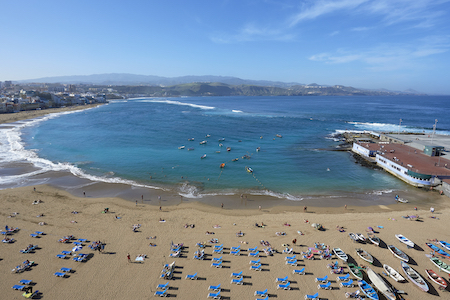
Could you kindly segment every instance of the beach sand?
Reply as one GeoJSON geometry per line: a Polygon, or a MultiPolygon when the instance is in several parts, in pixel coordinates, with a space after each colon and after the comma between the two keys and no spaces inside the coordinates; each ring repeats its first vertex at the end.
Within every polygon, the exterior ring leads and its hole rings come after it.
{"type": "MultiPolygon", "coordinates": [[[[450,209],[447,197],[431,193],[420,194],[420,206],[415,204],[398,204],[374,206],[308,207],[305,213],[302,205],[265,207],[252,209],[230,209],[227,203],[224,208],[191,201],[183,201],[176,205],[163,205],[161,212],[158,204],[151,205],[139,198],[138,203],[117,198],[94,198],[89,194],[79,197],[47,185],[36,186],[36,191],[31,187],[0,190],[0,217],[4,226],[21,228],[9,237],[17,240],[13,244],[0,243],[0,279],[3,299],[21,299],[22,292],[10,289],[22,279],[34,280],[33,290],[40,290],[42,299],[143,299],[153,297],[157,284],[165,284],[168,280],[159,279],[163,265],[175,261],[176,267],[173,280],[169,280],[169,295],[181,299],[204,299],[208,294],[208,286],[222,284],[222,299],[255,299],[254,291],[267,289],[271,299],[303,299],[304,295],[319,292],[320,299],[345,299],[344,293],[358,288],[340,288],[335,275],[325,266],[331,261],[323,260],[300,260],[297,267],[286,265],[282,244],[290,244],[299,257],[299,252],[307,250],[317,242],[342,249],[361,265],[368,265],[355,255],[355,247],[362,247],[376,258],[373,268],[377,273],[382,273],[383,262],[400,271],[400,261],[391,255],[388,249],[368,244],[355,244],[348,238],[348,232],[364,233],[368,226],[375,228],[385,244],[393,244],[408,254],[412,262],[411,266],[425,277],[425,268],[438,271],[425,255],[431,252],[424,244],[430,239],[450,240],[448,230],[450,209]],[[81,252],[89,254],[87,262],[75,262],[71,259],[60,259],[55,256],[65,250],[70,251],[74,245],[57,242],[61,238],[68,235],[89,240],[81,252]],[[198,242],[207,241],[216,237],[224,245],[223,268],[211,268],[211,258],[222,256],[217,254],[212,255],[213,243],[205,247],[206,259],[202,261],[192,259],[198,242]],[[262,272],[249,270],[249,259],[246,249],[257,246],[261,250],[260,240],[269,241],[280,253],[267,257],[261,254],[262,272]],[[332,290],[318,290],[314,279],[327,275],[331,280],[332,290]],[[171,242],[183,243],[185,247],[180,258],[169,258],[171,242]],[[287,276],[291,282],[292,290],[277,290],[275,278],[287,276]],[[403,234],[418,245],[415,249],[408,249],[393,236],[398,233],[403,234]],[[10,271],[27,259],[36,263],[30,270],[17,274],[10,271]],[[230,284],[230,273],[243,271],[245,285],[230,284]],[[86,245],[99,240],[106,243],[103,254],[89,249],[86,245]],[[52,275],[63,267],[73,268],[66,279],[52,275]],[[19,250],[36,243],[39,247],[34,253],[22,254],[19,250]],[[229,247],[241,246],[242,252],[240,256],[229,255],[229,247]],[[418,214],[422,217],[421,221],[409,221],[401,216],[418,214]],[[292,269],[306,268],[306,275],[292,275],[292,269]],[[327,230],[319,231],[311,227],[311,223],[321,223],[327,230]],[[148,255],[143,263],[138,263],[133,259],[140,254],[148,255]],[[186,275],[198,273],[199,280],[185,280],[186,275]],[[37,231],[42,231],[46,234],[36,239],[29,235],[37,231]],[[142,225],[137,232],[132,232],[133,223],[142,225]],[[343,226],[347,232],[339,233],[335,226],[343,226]],[[254,223],[265,223],[265,228],[257,228],[254,223]],[[430,204],[436,208],[434,215],[429,212],[430,204]],[[195,228],[185,228],[184,224],[195,224],[195,228]],[[243,238],[235,236],[238,231],[244,232],[243,238]],[[43,200],[40,204],[32,205],[33,200],[43,200]],[[284,232],[286,236],[277,236],[275,232],[284,232]],[[131,257],[131,263],[126,260],[128,252],[131,257]],[[156,247],[150,247],[149,242],[156,243],[156,247]],[[101,213],[108,206],[109,213],[101,213]],[[206,231],[215,232],[211,235],[205,235],[206,231]],[[296,245],[292,245],[292,239],[297,239],[296,245]],[[148,236],[157,236],[149,241],[148,236]],[[19,214],[10,218],[15,211],[19,214]],[[283,226],[286,221],[291,226],[283,226]],[[40,227],[39,222],[47,224],[40,227]]],[[[439,290],[435,284],[426,279],[431,287],[429,293],[422,292],[410,282],[400,284],[387,277],[388,282],[398,289],[406,292],[405,299],[435,299],[437,295],[446,300],[448,294],[439,290]]],[[[444,278],[449,279],[448,273],[439,272],[444,278]]],[[[162,193],[162,201],[167,196],[162,193]]]]}

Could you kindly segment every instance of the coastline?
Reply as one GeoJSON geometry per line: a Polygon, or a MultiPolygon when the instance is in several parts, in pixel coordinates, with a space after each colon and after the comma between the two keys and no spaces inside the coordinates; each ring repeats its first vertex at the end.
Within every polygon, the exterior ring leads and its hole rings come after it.
{"type": "MultiPolygon", "coordinates": [[[[444,201],[432,215],[427,208],[415,210],[412,205],[397,204],[385,207],[309,208],[305,212],[301,206],[296,208],[281,206],[258,209],[233,209],[226,206],[222,208],[201,203],[185,202],[175,205],[159,207],[110,197],[94,198],[89,195],[76,197],[67,192],[45,185],[39,185],[35,192],[31,186],[0,190],[0,216],[4,224],[21,229],[10,236],[17,241],[11,244],[2,243],[0,279],[5,287],[11,287],[23,279],[34,280],[33,290],[39,290],[44,298],[54,299],[58,298],[77,299],[85,297],[103,299],[151,298],[158,284],[164,284],[169,280],[159,279],[163,265],[175,261],[177,266],[168,293],[181,299],[199,299],[206,296],[210,285],[222,284],[223,296],[235,299],[252,299],[255,290],[269,289],[269,294],[288,300],[302,298],[306,294],[315,294],[318,290],[314,277],[329,276],[333,289],[328,291],[319,290],[320,298],[343,299],[345,292],[357,290],[341,288],[335,279],[338,275],[330,274],[326,265],[333,261],[321,260],[317,254],[315,260],[300,259],[298,267],[286,266],[282,244],[289,244],[298,257],[316,242],[342,249],[360,265],[368,265],[354,254],[354,247],[362,247],[375,257],[376,261],[371,268],[381,275],[383,262],[398,269],[399,260],[392,256],[386,246],[378,247],[368,244],[354,244],[348,237],[347,232],[364,232],[367,227],[376,228],[377,234],[386,245],[395,244],[411,258],[410,265],[425,277],[424,268],[435,268],[425,255],[430,252],[424,243],[432,239],[449,240],[447,228],[450,206],[444,201]],[[81,263],[75,262],[70,258],[60,259],[55,256],[62,251],[70,251],[74,245],[57,242],[65,235],[74,235],[76,239],[86,238],[82,252],[88,254],[87,260],[81,263]],[[267,240],[278,253],[272,256],[260,255],[263,271],[257,272],[249,270],[247,249],[256,246],[262,251],[261,240],[267,240]],[[223,254],[212,254],[213,244],[207,243],[205,260],[199,261],[192,258],[197,248],[195,243],[209,240],[216,237],[225,247],[223,254]],[[10,274],[10,270],[26,259],[36,262],[30,269],[22,274],[10,274]],[[276,290],[275,278],[287,276],[291,282],[292,291],[276,290]],[[417,247],[408,249],[393,237],[396,233],[401,233],[415,242],[417,247]],[[169,257],[171,243],[184,243],[185,247],[179,258],[169,257]],[[230,273],[243,271],[245,285],[239,286],[230,283],[230,273]],[[104,253],[91,250],[87,246],[95,240],[105,243],[104,253]],[[223,256],[223,268],[211,268],[212,258],[223,256]],[[29,244],[40,245],[33,253],[23,254],[19,251],[29,244]],[[73,269],[64,279],[53,276],[63,267],[73,269]],[[228,254],[231,246],[241,246],[243,252],[238,256],[228,254]],[[409,221],[401,216],[418,214],[423,218],[419,221],[409,221]],[[292,269],[306,268],[306,275],[292,275],[292,269]],[[319,231],[311,227],[311,223],[321,223],[325,231],[319,231]],[[185,280],[186,275],[198,273],[199,280],[185,280]],[[36,231],[42,231],[46,234],[34,239],[29,236],[36,231]],[[138,254],[146,254],[147,258],[142,262],[134,261],[138,254]],[[131,231],[134,223],[141,227],[135,232],[131,231]],[[260,228],[253,224],[262,222],[267,226],[260,228]],[[337,225],[347,231],[342,233],[336,230],[337,225]],[[236,237],[238,231],[243,231],[244,237],[236,237]],[[275,232],[286,232],[285,236],[277,236],[275,232]],[[193,224],[195,228],[185,228],[185,224],[193,224]],[[157,236],[152,241],[145,238],[150,236],[157,236]],[[127,254],[131,255],[131,262],[127,262],[127,254]],[[32,205],[38,198],[42,203],[32,205]],[[205,235],[205,231],[215,232],[211,235],[205,235]],[[107,206],[110,212],[102,213],[107,206]],[[295,244],[291,243],[294,238],[299,241],[295,244]],[[154,243],[156,247],[149,247],[149,243],[154,243]],[[46,222],[42,227],[39,222],[46,222]]],[[[406,291],[408,299],[434,299],[445,294],[429,281],[430,293],[419,292],[411,282],[399,283],[385,277],[395,288],[406,291]]],[[[19,299],[22,293],[9,288],[4,288],[4,298],[19,299]]],[[[448,274],[439,271],[440,276],[447,278],[448,274]]],[[[344,264],[344,273],[349,271],[344,264]]]]}

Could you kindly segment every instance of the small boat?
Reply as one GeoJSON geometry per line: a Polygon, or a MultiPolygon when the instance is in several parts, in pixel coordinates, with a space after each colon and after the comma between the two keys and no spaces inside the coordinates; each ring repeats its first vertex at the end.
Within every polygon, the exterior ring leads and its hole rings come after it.
{"type": "Polygon", "coordinates": [[[387,274],[393,279],[398,282],[402,282],[405,281],[405,278],[393,268],[388,265],[384,264],[383,267],[387,274]]]}
{"type": "Polygon", "coordinates": [[[375,272],[372,269],[368,268],[367,271],[368,276],[370,280],[375,287],[380,292],[389,300],[396,300],[396,296],[392,289],[388,286],[384,280],[375,272]]]}
{"type": "Polygon", "coordinates": [[[436,265],[439,269],[440,272],[441,270],[449,274],[450,274],[450,265],[448,265],[439,259],[440,258],[435,257],[431,257],[430,260],[432,263],[436,265]]]}
{"type": "Polygon", "coordinates": [[[395,237],[401,242],[407,245],[408,247],[413,248],[415,244],[407,238],[404,236],[400,234],[396,234],[395,237]]]}
{"type": "Polygon", "coordinates": [[[373,232],[368,232],[367,234],[369,241],[376,245],[377,246],[379,246],[381,241],[373,232]]]}
{"type": "Polygon", "coordinates": [[[439,241],[439,244],[446,249],[450,251],[450,243],[448,243],[445,241],[439,241]]]}
{"type": "Polygon", "coordinates": [[[222,138],[218,140],[220,142],[225,141],[225,138],[222,138]]]}
{"type": "Polygon", "coordinates": [[[372,255],[371,255],[366,251],[361,248],[357,248],[355,249],[358,256],[362,259],[370,263],[371,264],[373,264],[373,259],[372,255]]]}
{"type": "Polygon", "coordinates": [[[430,269],[426,269],[427,276],[431,279],[429,280],[431,280],[437,284],[438,284],[441,289],[446,289],[448,284],[447,283],[444,279],[437,274],[437,273],[430,269]]]}
{"type": "Polygon", "coordinates": [[[390,250],[392,254],[401,260],[407,262],[409,261],[409,257],[406,254],[396,247],[392,245],[388,245],[388,249],[390,250]]]}
{"type": "Polygon", "coordinates": [[[219,147],[223,147],[223,144],[221,143],[218,144],[219,147]]]}
{"type": "Polygon", "coordinates": [[[178,149],[185,149],[185,146],[183,145],[181,146],[179,146],[178,149]]]}
{"type": "Polygon", "coordinates": [[[450,254],[445,251],[441,249],[435,245],[431,243],[426,243],[426,244],[430,249],[434,251],[434,253],[442,256],[446,258],[450,258],[450,254]]]}
{"type": "Polygon", "coordinates": [[[260,147],[257,147],[256,150],[256,152],[259,152],[260,151],[260,147]]]}
{"type": "Polygon", "coordinates": [[[282,138],[282,135],[280,134],[276,134],[276,137],[282,138]]]}
{"type": "Polygon", "coordinates": [[[204,137],[207,138],[212,137],[210,136],[212,135],[208,134],[204,137]]]}
{"type": "Polygon", "coordinates": [[[219,153],[222,151],[219,150],[214,152],[219,153]]]}
{"type": "Polygon", "coordinates": [[[365,243],[366,241],[366,239],[363,234],[359,233],[356,233],[356,235],[358,238],[360,242],[365,243]]]}
{"type": "Polygon", "coordinates": [[[249,173],[253,173],[253,169],[250,167],[246,167],[248,166],[245,167],[247,172],[249,173]]]}
{"type": "Polygon", "coordinates": [[[201,156],[201,160],[202,159],[206,158],[207,155],[205,154],[201,156]]]}
{"type": "Polygon", "coordinates": [[[351,232],[348,234],[352,241],[353,240],[355,242],[359,241],[359,240],[358,236],[354,233],[351,232]]]}
{"type": "Polygon", "coordinates": [[[347,254],[342,250],[339,248],[333,248],[333,251],[336,256],[340,259],[346,262],[347,262],[348,258],[347,254]]]}
{"type": "Polygon", "coordinates": [[[231,147],[227,147],[226,149],[227,151],[231,151],[231,147]]]}
{"type": "Polygon", "coordinates": [[[194,141],[194,138],[189,138],[188,141],[194,141]]]}
{"type": "Polygon", "coordinates": [[[427,284],[417,271],[416,271],[404,262],[402,260],[401,265],[401,266],[408,279],[410,280],[423,291],[426,292],[430,289],[429,288],[427,284]]]}
{"type": "Polygon", "coordinates": [[[360,280],[364,279],[363,278],[362,268],[352,263],[348,263],[349,272],[355,277],[360,280]]]}
{"type": "Polygon", "coordinates": [[[207,143],[208,142],[204,140],[202,141],[198,144],[203,145],[207,143]]]}
{"type": "Polygon", "coordinates": [[[236,158],[232,159],[232,161],[238,161],[239,159],[240,158],[236,158]]]}
{"type": "Polygon", "coordinates": [[[195,150],[193,149],[195,148],[191,147],[187,149],[188,151],[195,150]]]}
{"type": "Polygon", "coordinates": [[[397,198],[396,201],[402,203],[408,203],[409,201],[405,199],[401,198],[397,198]]]}
{"type": "Polygon", "coordinates": [[[362,280],[361,280],[357,282],[360,289],[369,299],[378,300],[379,298],[377,293],[373,287],[369,285],[366,281],[362,280]]]}

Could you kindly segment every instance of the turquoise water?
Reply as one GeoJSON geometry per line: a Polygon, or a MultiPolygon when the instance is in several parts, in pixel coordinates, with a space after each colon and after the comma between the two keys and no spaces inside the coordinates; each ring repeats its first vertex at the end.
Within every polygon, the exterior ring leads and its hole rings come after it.
{"type": "Polygon", "coordinates": [[[335,148],[340,144],[332,137],[341,130],[363,130],[431,132],[436,118],[438,119],[437,134],[450,134],[450,121],[446,116],[450,108],[450,97],[201,97],[136,99],[112,102],[94,109],[54,117],[20,128],[20,143],[26,158],[42,171],[57,170],[68,170],[77,176],[105,182],[122,182],[139,186],[168,188],[185,197],[197,197],[214,194],[238,194],[242,193],[265,194],[295,200],[312,195],[332,195],[337,192],[350,193],[377,193],[402,189],[404,185],[401,181],[383,172],[371,170],[354,163],[349,153],[325,150],[335,148]],[[252,175],[245,170],[247,166],[255,170],[252,175]],[[219,147],[219,141],[224,138],[223,147],[219,147]],[[199,145],[202,140],[208,141],[205,145],[199,145]],[[223,169],[219,167],[221,163],[226,163],[223,169]],[[177,149],[184,144],[185,149],[177,149]]]}

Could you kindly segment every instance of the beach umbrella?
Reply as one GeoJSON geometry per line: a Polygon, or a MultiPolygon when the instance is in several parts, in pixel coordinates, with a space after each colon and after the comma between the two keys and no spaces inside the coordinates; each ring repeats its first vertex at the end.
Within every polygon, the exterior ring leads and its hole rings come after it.
{"type": "Polygon", "coordinates": [[[72,248],[72,252],[74,252],[78,251],[82,249],[82,246],[76,246],[72,248]]]}
{"type": "Polygon", "coordinates": [[[373,232],[374,231],[372,227],[368,227],[368,230],[373,232]]]}

